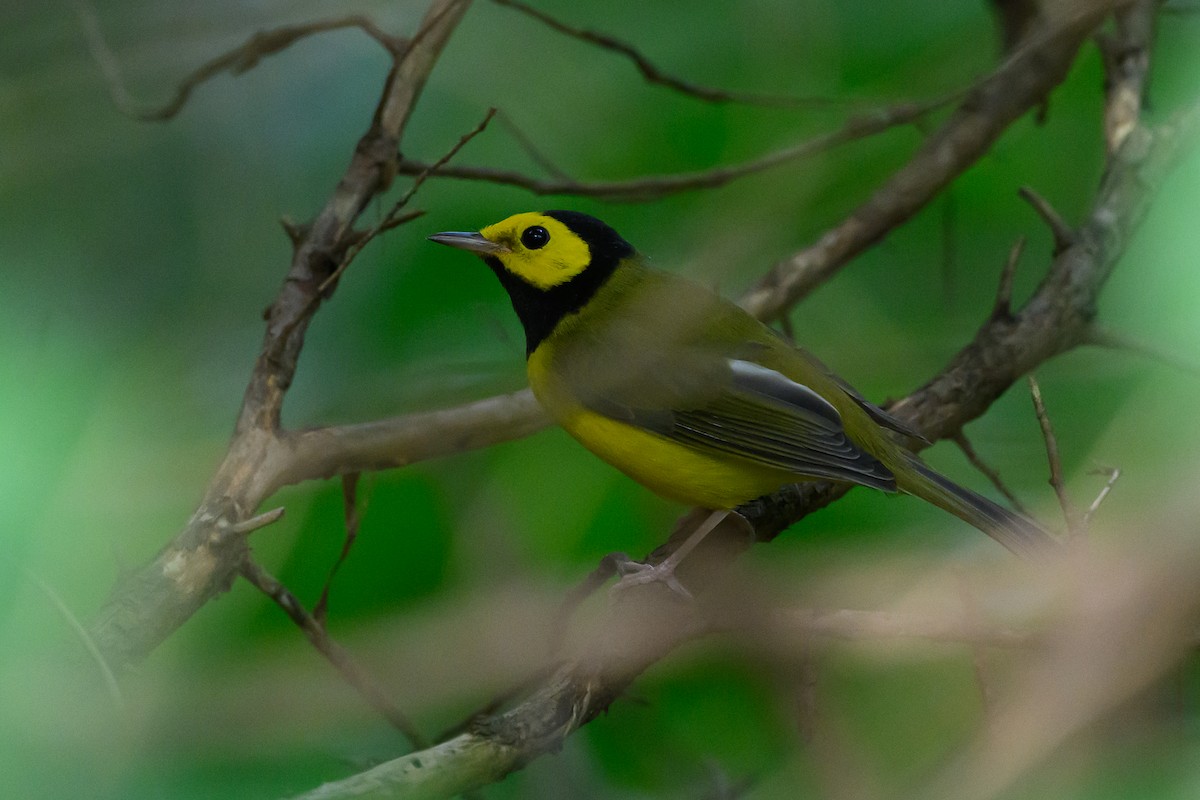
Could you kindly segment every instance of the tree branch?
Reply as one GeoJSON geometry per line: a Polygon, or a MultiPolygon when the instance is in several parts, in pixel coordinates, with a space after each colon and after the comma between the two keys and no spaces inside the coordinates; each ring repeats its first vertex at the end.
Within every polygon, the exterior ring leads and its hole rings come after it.
{"type": "Polygon", "coordinates": [[[1065,78],[1080,46],[1110,12],[1110,2],[1086,3],[1078,14],[1025,40],[988,79],[971,92],[955,112],[869,200],[813,244],[774,266],[741,300],[743,306],[762,319],[773,320],[852,260],[922,208],[941,190],[983,156],[1007,127],[1037,105],[1065,78]]]}
{"type": "Polygon", "coordinates": [[[878,134],[897,126],[913,123],[956,97],[957,93],[919,103],[896,104],[852,117],[840,128],[788,146],[746,162],[693,172],[611,181],[580,181],[560,176],[550,179],[536,178],[517,171],[479,167],[449,165],[440,167],[405,158],[398,164],[399,174],[410,175],[429,173],[439,177],[485,182],[521,188],[538,195],[564,194],[593,197],[614,202],[643,202],[680,192],[716,188],[735,180],[825,152],[848,142],[878,134]]]}
{"type": "Polygon", "coordinates": [[[307,326],[323,299],[319,289],[356,237],[352,225],[371,199],[387,188],[394,177],[397,146],[415,102],[443,46],[470,4],[470,0],[434,0],[416,35],[402,54],[398,53],[370,127],[358,143],[350,163],[323,209],[308,225],[295,228],[297,235],[291,266],[277,297],[270,307],[262,347],[243,398],[232,441],[199,506],[183,531],[162,549],[154,559],[123,580],[93,622],[91,632],[107,661],[117,670],[140,660],[214,595],[226,589],[247,559],[245,537],[228,535],[228,526],[244,520],[277,486],[278,475],[285,470],[288,454],[279,426],[283,398],[292,381],[307,326]]]}
{"type": "Polygon", "coordinates": [[[379,713],[415,747],[428,747],[427,743],[407,716],[388,699],[384,693],[329,634],[322,620],[307,611],[291,591],[252,559],[247,559],[241,569],[242,576],[260,591],[272,599],[297,626],[317,651],[341,674],[343,678],[373,709],[379,713]]]}
{"type": "Polygon", "coordinates": [[[77,14],[86,34],[90,53],[104,75],[112,101],[121,112],[135,119],[158,122],[172,119],[179,113],[199,86],[225,72],[236,76],[253,69],[264,57],[281,52],[302,39],[322,33],[351,27],[359,29],[378,42],[394,57],[399,56],[408,44],[406,40],[392,36],[378,28],[371,19],[358,15],[351,15],[257,32],[239,46],[212,59],[190,73],[177,85],[174,97],[162,106],[147,108],[135,100],[125,84],[119,63],[109,47],[101,29],[99,20],[90,2],[75,2],[77,14]]]}
{"type": "Polygon", "coordinates": [[[511,8],[532,18],[555,31],[621,55],[630,60],[646,81],[706,102],[717,103],[728,103],[772,107],[787,107],[842,106],[870,101],[831,97],[797,97],[759,93],[727,91],[704,86],[666,74],[657,67],[633,45],[610,35],[569,25],[544,12],[517,0],[492,0],[498,5],[511,8]]]}

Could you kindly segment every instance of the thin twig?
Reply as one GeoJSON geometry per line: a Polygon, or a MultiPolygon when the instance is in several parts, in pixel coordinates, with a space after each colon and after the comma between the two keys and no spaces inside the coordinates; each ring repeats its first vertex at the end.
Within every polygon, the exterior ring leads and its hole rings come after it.
{"type": "Polygon", "coordinates": [[[405,714],[392,704],[379,686],[356,664],[348,653],[330,637],[324,625],[305,609],[303,605],[287,587],[252,559],[247,558],[240,568],[240,575],[274,601],[301,630],[310,642],[375,711],[379,713],[417,749],[428,747],[429,743],[419,732],[405,714]]]}
{"type": "Polygon", "coordinates": [[[1089,523],[1101,505],[1108,496],[1122,473],[1118,467],[1092,469],[1089,474],[1104,475],[1108,475],[1105,484],[1090,505],[1083,515],[1083,523],[1089,523]]]}
{"type": "Polygon", "coordinates": [[[825,107],[843,107],[853,104],[871,104],[873,100],[822,96],[800,97],[760,93],[728,91],[704,86],[666,74],[657,67],[634,46],[610,35],[570,25],[546,13],[517,0],[492,0],[498,5],[514,9],[563,34],[622,55],[631,61],[647,82],[665,87],[697,99],[714,103],[733,103],[758,106],[800,108],[825,107]]]}
{"type": "Polygon", "coordinates": [[[1085,343],[1093,346],[1126,351],[1192,375],[1200,375],[1200,362],[1188,359],[1125,333],[1093,324],[1088,332],[1085,343]]]}
{"type": "Polygon", "coordinates": [[[510,170],[465,166],[441,167],[405,158],[398,165],[399,174],[412,175],[430,173],[437,177],[479,181],[522,188],[538,195],[564,194],[593,197],[614,202],[642,202],[675,193],[720,187],[734,180],[778,167],[786,163],[817,155],[845,143],[877,134],[897,126],[911,123],[949,101],[944,97],[922,103],[896,105],[851,118],[840,128],[788,146],[747,162],[700,171],[613,181],[579,181],[568,178],[541,179],[510,170]]]}
{"type": "Polygon", "coordinates": [[[757,284],[741,297],[741,305],[762,320],[773,320],[835,274],[857,256],[921,210],[953,180],[981,158],[1008,126],[1039,104],[1066,77],[1084,40],[1109,13],[1106,4],[1083,4],[1075,14],[1027,38],[994,71],[975,83],[951,116],[924,140],[917,152],[866,200],[815,242],[777,263],[757,284]]]}
{"type": "Polygon", "coordinates": [[[108,45],[100,25],[99,19],[90,3],[77,0],[76,10],[87,37],[90,53],[104,75],[112,101],[123,114],[144,121],[166,121],[176,116],[186,104],[195,89],[225,71],[236,76],[254,68],[262,58],[281,52],[302,39],[322,33],[348,28],[358,28],[383,46],[394,57],[398,56],[408,44],[406,40],[391,35],[379,28],[369,18],[359,15],[351,15],[286,26],[255,33],[239,46],[214,58],[192,71],[177,85],[174,98],[160,106],[147,108],[135,100],[126,86],[118,60],[108,45]]]}
{"type": "Polygon", "coordinates": [[[1067,493],[1058,445],[1043,399],[1039,384],[1034,376],[1029,375],[1028,382],[1035,411],[1044,439],[1050,472],[1049,482],[1056,494],[1071,536],[1077,536],[1084,533],[1084,528],[1073,503],[1067,493]]]}
{"type": "Polygon", "coordinates": [[[1002,495],[1007,499],[1014,509],[1028,516],[1028,511],[1012,491],[1006,485],[997,471],[987,464],[972,446],[964,431],[960,429],[951,437],[974,467],[983,474],[1002,495]]]}
{"type": "Polygon", "coordinates": [[[510,116],[502,112],[497,112],[497,118],[535,165],[551,176],[563,182],[570,182],[574,179],[564,170],[559,167],[541,151],[533,141],[515,122],[510,116]]]}
{"type": "Polygon", "coordinates": [[[285,507],[278,507],[267,512],[249,518],[240,522],[228,525],[226,529],[229,534],[237,536],[246,536],[281,519],[284,515],[285,507]]]}
{"type": "Polygon", "coordinates": [[[334,578],[346,560],[357,539],[361,523],[361,516],[357,502],[357,489],[361,474],[357,472],[342,475],[341,481],[345,532],[342,547],[323,585],[319,598],[312,611],[313,617],[323,626],[326,621],[329,596],[334,578]]]}
{"type": "Polygon", "coordinates": [[[126,705],[124,697],[114,672],[95,640],[62,598],[51,586],[27,568],[19,567],[26,578],[46,596],[82,643],[99,671],[108,694],[115,708],[119,711],[125,711],[126,705]]]}
{"type": "Polygon", "coordinates": [[[319,286],[317,297],[324,295],[346,270],[351,262],[368,243],[381,233],[418,216],[424,212],[402,215],[401,211],[435,170],[445,165],[470,141],[484,131],[496,113],[496,108],[490,108],[480,122],[451,148],[429,168],[417,174],[408,190],[396,201],[380,222],[355,239],[346,250],[337,267],[319,286]]]}
{"type": "Polygon", "coordinates": [[[1011,305],[1015,275],[1017,266],[1026,246],[1026,237],[1022,235],[1014,243],[1010,251],[1002,273],[992,313],[993,318],[1007,318],[1012,316],[1012,309],[1011,305]]]}
{"type": "Polygon", "coordinates": [[[1076,234],[1074,230],[1048,201],[1029,186],[1022,186],[1018,191],[1019,196],[1027,201],[1049,227],[1055,244],[1051,255],[1056,256],[1073,245],[1076,240],[1076,234]]]}

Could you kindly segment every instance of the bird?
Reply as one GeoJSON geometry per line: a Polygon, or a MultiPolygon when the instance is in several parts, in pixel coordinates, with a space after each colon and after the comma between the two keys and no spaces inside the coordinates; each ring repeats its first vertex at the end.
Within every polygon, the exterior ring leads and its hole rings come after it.
{"type": "Polygon", "coordinates": [[[428,240],[479,255],[506,291],[525,333],[527,375],[532,392],[553,421],[596,455],[660,496],[714,512],[673,556],[667,571],[727,514],[743,504],[800,481],[827,480],[916,496],[964,520],[1023,558],[1036,558],[1055,545],[1055,540],[1037,524],[930,469],[906,444],[922,435],[869,401],[811,354],[793,344],[734,303],[694,281],[655,268],[607,223],[571,209],[518,213],[475,232],[449,231],[428,236],[428,240]]]}

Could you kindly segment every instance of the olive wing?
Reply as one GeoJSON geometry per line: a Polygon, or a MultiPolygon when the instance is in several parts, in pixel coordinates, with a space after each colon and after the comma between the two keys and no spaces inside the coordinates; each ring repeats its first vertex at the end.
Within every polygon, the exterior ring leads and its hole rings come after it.
{"type": "Polygon", "coordinates": [[[883,464],[855,444],[846,433],[837,409],[811,388],[752,361],[722,356],[704,347],[674,347],[668,354],[631,348],[610,357],[611,363],[595,371],[577,363],[573,369],[572,391],[584,406],[595,412],[657,434],[697,450],[741,459],[793,473],[799,478],[816,478],[848,482],[896,492],[895,477],[883,464]]]}

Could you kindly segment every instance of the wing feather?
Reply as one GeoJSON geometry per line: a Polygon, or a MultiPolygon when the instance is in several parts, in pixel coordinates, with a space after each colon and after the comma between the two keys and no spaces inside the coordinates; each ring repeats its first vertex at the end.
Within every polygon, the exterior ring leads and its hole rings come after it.
{"type": "MultiPolygon", "coordinates": [[[[847,436],[838,409],[816,390],[760,363],[774,349],[773,332],[755,322],[739,336],[729,336],[748,320],[743,311],[700,288],[646,271],[640,274],[637,290],[611,294],[591,311],[596,318],[560,340],[554,368],[568,395],[592,411],[660,435],[698,450],[731,456],[805,477],[845,481],[896,492],[894,474],[847,436]]],[[[856,395],[847,393],[852,403],[870,405],[856,395]]]]}
{"type": "Polygon", "coordinates": [[[675,395],[673,403],[664,406],[662,399],[672,396],[670,370],[658,369],[639,376],[632,386],[623,387],[622,400],[600,399],[599,393],[585,402],[592,410],[637,426],[699,450],[730,455],[806,477],[844,481],[896,492],[895,477],[886,467],[848,438],[837,410],[819,394],[777,372],[750,362],[727,359],[722,370],[709,370],[709,377],[716,380],[697,393],[675,395]]]}

